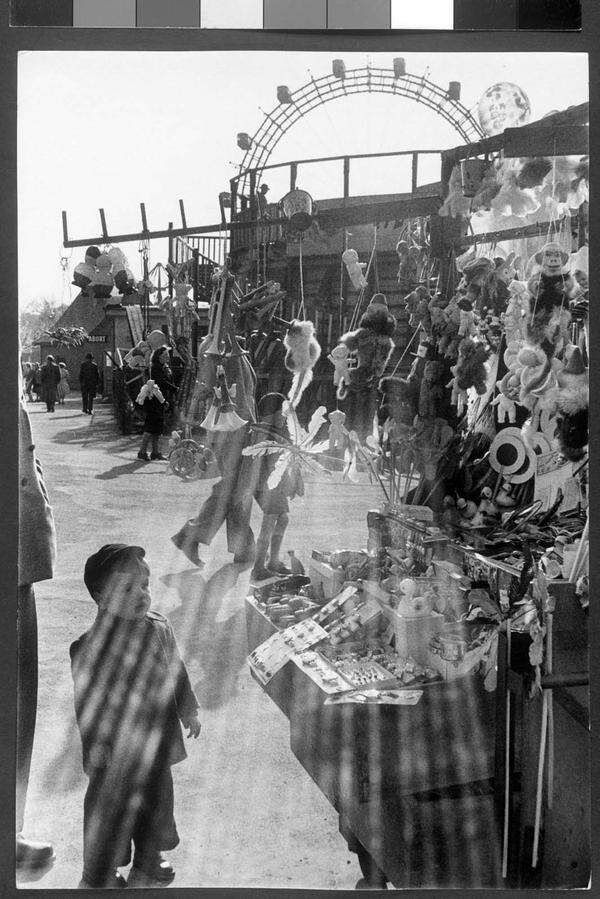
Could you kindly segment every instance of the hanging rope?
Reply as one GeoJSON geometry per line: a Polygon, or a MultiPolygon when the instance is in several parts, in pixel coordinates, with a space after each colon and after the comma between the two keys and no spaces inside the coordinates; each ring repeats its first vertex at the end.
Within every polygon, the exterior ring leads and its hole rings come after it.
{"type": "Polygon", "coordinates": [[[390,377],[394,376],[400,365],[406,356],[409,350],[415,339],[420,333],[421,327],[419,326],[414,332],[409,342],[402,353],[393,370],[390,377]]]}
{"type": "Polygon", "coordinates": [[[300,236],[299,245],[299,265],[300,287],[300,303],[298,311],[298,318],[305,320],[306,315],[305,310],[304,285],[303,268],[302,235],[300,236]]]}

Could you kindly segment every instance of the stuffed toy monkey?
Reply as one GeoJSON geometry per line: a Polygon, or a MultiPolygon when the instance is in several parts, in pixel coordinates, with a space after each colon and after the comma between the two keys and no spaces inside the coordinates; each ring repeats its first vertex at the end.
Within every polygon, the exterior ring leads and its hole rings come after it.
{"type": "Polygon", "coordinates": [[[367,287],[367,281],[364,274],[364,270],[366,267],[366,263],[360,263],[357,251],[353,249],[347,249],[342,254],[342,260],[346,267],[348,274],[353,285],[356,290],[361,290],[367,287]]]}
{"type": "Polygon", "coordinates": [[[294,375],[288,398],[293,408],[297,406],[304,391],[312,381],[312,371],[321,355],[321,348],[315,336],[315,332],[313,322],[294,320],[290,324],[284,340],[284,345],[286,349],[285,364],[286,369],[294,375]]]}

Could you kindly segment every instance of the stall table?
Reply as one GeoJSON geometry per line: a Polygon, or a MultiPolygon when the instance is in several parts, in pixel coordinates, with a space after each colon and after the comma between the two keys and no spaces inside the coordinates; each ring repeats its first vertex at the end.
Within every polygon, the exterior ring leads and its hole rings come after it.
{"type": "MultiPolygon", "coordinates": [[[[291,750],[339,814],[340,828],[351,850],[357,852],[367,886],[383,886],[387,880],[395,887],[467,888],[501,886],[499,830],[493,788],[495,756],[496,696],[484,689],[482,678],[475,676],[424,685],[419,703],[412,706],[325,704],[328,695],[292,659],[263,688],[290,720],[291,750]]],[[[277,629],[250,598],[246,604],[249,652],[265,641],[277,629]]]]}

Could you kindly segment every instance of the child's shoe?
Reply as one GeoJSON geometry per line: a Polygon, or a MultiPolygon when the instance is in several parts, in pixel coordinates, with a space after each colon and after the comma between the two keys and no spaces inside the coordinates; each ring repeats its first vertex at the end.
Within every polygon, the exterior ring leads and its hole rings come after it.
{"type": "Polygon", "coordinates": [[[272,562],[272,561],[268,563],[268,567],[269,571],[276,575],[281,576],[287,576],[292,574],[291,569],[286,567],[281,561],[272,562]]]}
{"type": "Polygon", "coordinates": [[[124,889],[128,885],[125,879],[116,871],[101,883],[93,883],[89,881],[83,876],[76,889],[124,889]]]}
{"type": "Polygon", "coordinates": [[[142,461],[150,461],[150,458],[148,454],[140,451],[137,455],[137,458],[142,461]]]}
{"type": "Polygon", "coordinates": [[[152,460],[165,460],[165,456],[164,456],[159,452],[152,452],[150,456],[151,461],[152,460]]]}
{"type": "Polygon", "coordinates": [[[159,884],[168,884],[172,882],[175,876],[175,871],[168,861],[162,855],[158,854],[150,858],[146,858],[139,861],[134,860],[127,883],[127,887],[147,887],[159,884]]]}
{"type": "Polygon", "coordinates": [[[258,582],[273,579],[275,575],[272,571],[260,566],[256,566],[252,569],[250,577],[253,582],[258,582]]]}

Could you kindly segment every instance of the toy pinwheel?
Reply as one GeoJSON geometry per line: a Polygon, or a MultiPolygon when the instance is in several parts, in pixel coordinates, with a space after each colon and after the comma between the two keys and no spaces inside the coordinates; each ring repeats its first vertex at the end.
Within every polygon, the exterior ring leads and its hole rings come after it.
{"type": "Polygon", "coordinates": [[[328,440],[315,442],[319,431],[326,422],[326,409],[322,405],[314,412],[306,430],[300,424],[295,411],[287,400],[283,409],[289,438],[273,434],[272,439],[261,441],[244,449],[242,455],[258,457],[279,452],[280,456],[267,480],[268,489],[275,489],[288,471],[292,475],[296,472],[301,474],[303,470],[331,473],[314,458],[328,449],[329,444],[328,440]]]}

